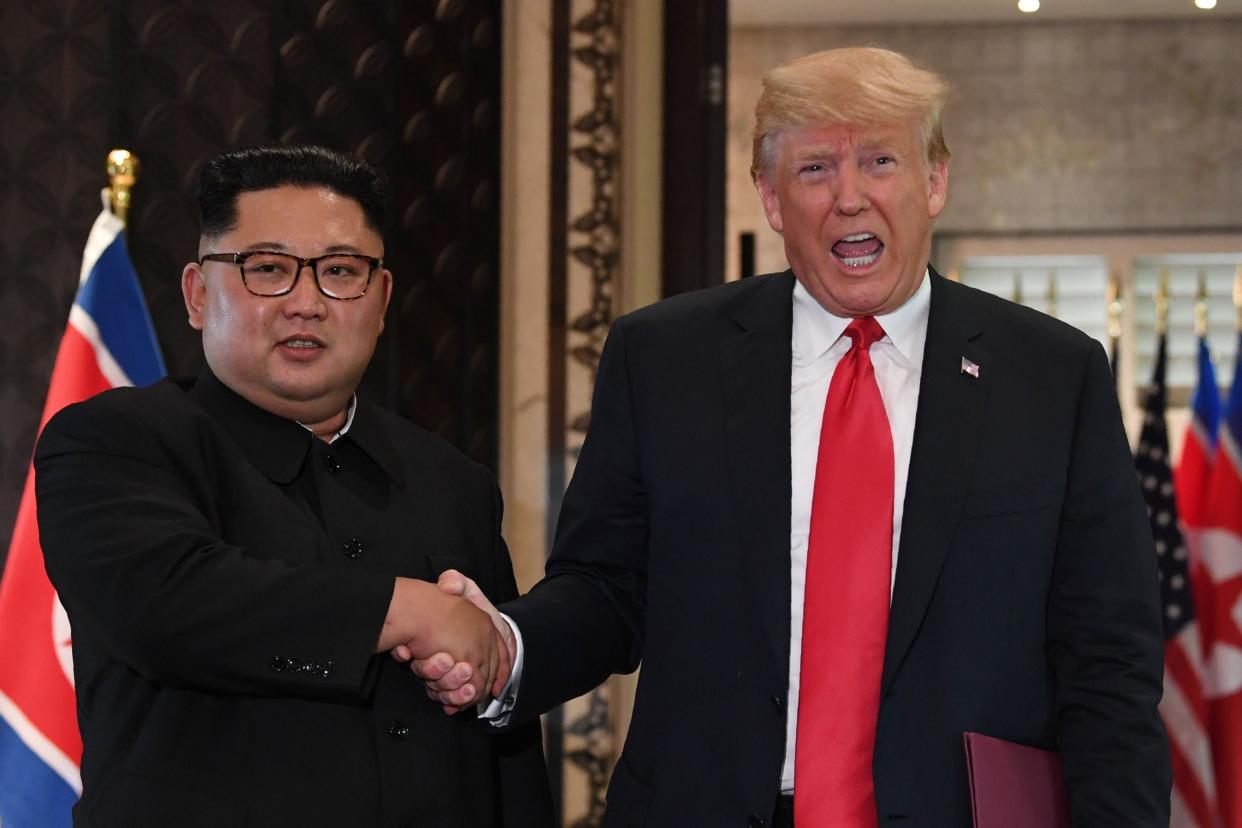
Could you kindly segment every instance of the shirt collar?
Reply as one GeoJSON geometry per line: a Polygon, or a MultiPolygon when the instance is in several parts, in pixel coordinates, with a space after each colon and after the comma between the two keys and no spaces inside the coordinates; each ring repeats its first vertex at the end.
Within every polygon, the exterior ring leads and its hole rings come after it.
{"type": "MultiPolygon", "coordinates": [[[[352,425],[357,406],[357,393],[351,395],[349,404],[347,408],[347,417],[345,423],[326,443],[333,444],[340,438],[346,434],[352,425]]],[[[298,424],[310,431],[314,432],[302,422],[298,421],[298,424]]]]}
{"type": "MultiPolygon", "coordinates": [[[[826,310],[813,298],[799,280],[793,289],[793,357],[795,364],[807,365],[823,356],[842,336],[852,318],[833,315],[826,310]]],[[[925,271],[920,285],[912,297],[891,313],[875,316],[886,334],[882,341],[893,345],[901,359],[917,370],[921,369],[931,297],[930,274],[925,271]]]]}
{"type": "MultiPolygon", "coordinates": [[[[314,437],[309,429],[297,422],[280,417],[253,404],[226,386],[205,364],[189,392],[190,396],[223,427],[247,459],[267,477],[280,484],[288,484],[297,477],[314,437]]],[[[378,412],[370,406],[359,402],[355,393],[352,399],[346,422],[333,441],[334,445],[346,435],[398,485],[403,485],[403,477],[395,448],[379,420],[378,412]]]]}

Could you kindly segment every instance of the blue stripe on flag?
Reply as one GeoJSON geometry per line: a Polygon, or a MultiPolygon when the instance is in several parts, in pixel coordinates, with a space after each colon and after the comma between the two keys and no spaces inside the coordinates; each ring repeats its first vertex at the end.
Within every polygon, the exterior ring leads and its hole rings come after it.
{"type": "Polygon", "coordinates": [[[65,781],[31,751],[4,719],[0,716],[0,778],[5,782],[0,788],[0,820],[5,828],[72,828],[72,808],[77,800],[77,794],[65,781]]]}
{"type": "Polygon", "coordinates": [[[130,261],[123,233],[118,235],[99,257],[79,291],[76,302],[96,322],[102,342],[135,386],[146,386],[164,377],[165,370],[150,316],[147,310],[136,274],[130,261]]]}
{"type": "Polygon", "coordinates": [[[1206,337],[1200,337],[1198,341],[1198,379],[1192,401],[1192,413],[1208,442],[1205,448],[1209,456],[1216,446],[1221,415],[1221,399],[1206,337]]]}

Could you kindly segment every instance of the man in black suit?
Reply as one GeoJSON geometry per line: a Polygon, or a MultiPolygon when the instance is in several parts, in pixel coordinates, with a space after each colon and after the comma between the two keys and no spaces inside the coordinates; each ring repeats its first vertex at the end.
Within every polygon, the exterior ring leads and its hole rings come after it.
{"type": "MultiPolygon", "coordinates": [[[[589,432],[565,497],[546,577],[530,594],[502,607],[521,636],[519,676],[507,722],[519,722],[593,687],[612,673],[641,668],[631,726],[608,791],[608,826],[882,826],[966,828],[972,824],[962,740],[968,730],[1059,752],[1074,826],[1167,826],[1171,773],[1160,717],[1162,639],[1154,551],[1104,353],[1096,341],[1057,320],[942,279],[929,266],[931,227],[947,197],[948,157],[938,118],[948,90],[941,78],[894,53],[866,47],[817,53],[769,72],[756,111],[753,173],[768,220],[782,236],[791,270],[673,298],[616,320],[601,359],[589,432]],[[851,406],[869,400],[868,418],[851,419],[851,406]]],[[[446,653],[413,664],[436,697],[451,707],[469,662],[446,653]]],[[[466,579],[449,574],[442,585],[486,604],[466,579]]]]}
{"type": "Polygon", "coordinates": [[[71,620],[79,721],[83,740],[83,795],[73,815],[78,826],[462,826],[551,826],[552,811],[537,721],[496,739],[468,715],[446,719],[412,676],[384,654],[396,644],[427,654],[457,647],[479,666],[471,691],[481,697],[508,678],[507,652],[486,613],[432,584],[442,570],[462,567],[496,601],[516,596],[511,566],[500,532],[500,500],[491,474],[423,430],[354,394],[383,326],[393,278],[382,262],[386,182],[377,170],[350,157],[315,147],[269,147],[230,152],[206,163],[199,186],[202,232],[198,259],[185,267],[181,281],[190,324],[202,332],[206,365],[196,380],[111,391],[63,411],[46,426],[36,456],[40,532],[47,568],[71,620]]]}

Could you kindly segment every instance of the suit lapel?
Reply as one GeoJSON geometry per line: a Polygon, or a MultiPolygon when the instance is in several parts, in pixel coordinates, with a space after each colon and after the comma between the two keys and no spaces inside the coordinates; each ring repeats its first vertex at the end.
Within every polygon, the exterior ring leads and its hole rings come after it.
{"type": "Polygon", "coordinates": [[[790,395],[793,274],[789,272],[763,279],[762,283],[747,293],[732,315],[733,329],[721,343],[721,366],[730,502],[728,506],[742,535],[743,572],[751,588],[749,592],[756,603],[753,617],[759,619],[779,674],[787,672],[790,640],[790,567],[789,546],[791,486],[790,445],[790,395]]]}
{"type": "Polygon", "coordinates": [[[978,442],[974,437],[981,428],[991,375],[989,355],[977,341],[982,331],[962,287],[944,280],[933,272],[931,304],[905,501],[896,577],[891,607],[882,688],[887,691],[911,646],[928,607],[969,487],[977,455],[978,442]],[[978,376],[973,376],[963,368],[963,357],[976,365],[978,376]]]}

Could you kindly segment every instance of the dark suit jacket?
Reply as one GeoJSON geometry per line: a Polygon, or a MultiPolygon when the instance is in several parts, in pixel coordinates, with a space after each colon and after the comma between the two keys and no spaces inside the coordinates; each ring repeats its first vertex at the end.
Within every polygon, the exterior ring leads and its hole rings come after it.
{"type": "Polygon", "coordinates": [[[332,445],[248,403],[207,372],[189,389],[166,380],[148,389],[119,389],[66,409],[47,425],[36,455],[39,522],[47,569],[71,618],[79,720],[84,742],[82,799],[74,812],[76,826],[367,826],[550,826],[553,818],[537,723],[495,742],[467,714],[449,719],[405,667],[371,652],[388,608],[394,575],[434,580],[445,567],[461,568],[496,598],[516,595],[510,561],[499,533],[500,503],[492,476],[436,438],[388,412],[360,402],[349,432],[332,445]]]}
{"type": "MultiPolygon", "coordinates": [[[[1161,694],[1162,642],[1155,555],[1104,352],[1084,334],[1041,314],[933,276],[930,315],[884,668],[873,776],[881,825],[967,828],[971,823],[961,733],[970,730],[1060,751],[1076,826],[1167,826],[1170,779],[1166,738],[1155,708],[1161,694]],[[978,379],[961,372],[963,355],[980,367],[978,379]]],[[[763,825],[772,816],[784,753],[790,634],[790,412],[792,273],[785,272],[671,299],[617,320],[601,359],[590,428],[563,505],[547,576],[529,595],[505,607],[525,636],[526,661],[514,719],[519,721],[642,663],[632,722],[609,792],[609,826],[763,825]]]]}

